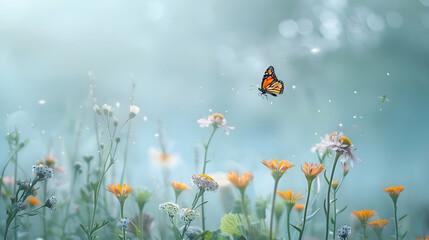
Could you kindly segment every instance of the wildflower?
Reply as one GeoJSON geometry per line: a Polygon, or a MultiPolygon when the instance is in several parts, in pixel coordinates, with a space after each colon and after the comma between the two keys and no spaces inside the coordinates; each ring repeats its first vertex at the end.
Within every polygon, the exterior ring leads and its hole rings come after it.
{"type": "Polygon", "coordinates": [[[368,210],[364,209],[366,210],[357,211],[353,211],[353,213],[352,214],[360,221],[362,225],[365,225],[371,217],[373,217],[376,213],[376,211],[372,210],[368,210]]]}
{"type": "Polygon", "coordinates": [[[180,192],[187,190],[188,190],[192,189],[185,184],[186,183],[175,182],[177,181],[171,181],[170,184],[175,191],[180,192]]]}
{"type": "Polygon", "coordinates": [[[196,185],[197,188],[202,189],[205,191],[217,191],[217,190],[219,186],[217,182],[211,177],[207,175],[203,174],[199,174],[201,175],[193,175],[191,176],[191,180],[194,185],[196,185]]]}
{"type": "Polygon", "coordinates": [[[278,159],[274,159],[274,160],[267,161],[263,160],[262,163],[266,166],[272,171],[272,175],[274,179],[280,179],[280,178],[287,170],[296,165],[292,165],[288,160],[283,160],[279,162],[278,159]]]}
{"type": "Polygon", "coordinates": [[[114,127],[117,127],[119,123],[119,121],[115,116],[113,119],[113,123],[114,127]]]}
{"type": "Polygon", "coordinates": [[[15,181],[15,180],[14,176],[5,176],[2,178],[0,178],[0,180],[4,185],[8,187],[12,187],[14,185],[15,181]]]}
{"type": "Polygon", "coordinates": [[[316,164],[311,163],[309,166],[307,163],[306,161],[304,167],[301,167],[302,170],[306,177],[308,181],[313,181],[315,177],[319,174],[324,170],[324,165],[322,164],[319,166],[316,164]]]}
{"type": "Polygon", "coordinates": [[[42,202],[36,197],[28,197],[26,200],[29,204],[33,206],[42,204],[42,202]]]}
{"type": "Polygon", "coordinates": [[[293,209],[298,210],[296,211],[300,212],[305,208],[305,204],[295,204],[293,207],[293,209]]]}
{"type": "Polygon", "coordinates": [[[351,164],[353,165],[353,163],[358,163],[360,160],[354,156],[353,151],[355,151],[355,149],[350,140],[346,137],[340,132],[334,132],[329,135],[325,135],[325,137],[321,137],[321,142],[318,144],[321,146],[337,152],[337,153],[341,153],[343,157],[341,161],[345,163],[347,159],[351,159],[352,160],[351,164]]]}
{"type": "Polygon", "coordinates": [[[316,152],[316,151],[320,152],[324,152],[326,150],[326,146],[322,143],[325,141],[329,141],[330,137],[329,137],[330,135],[329,134],[325,134],[324,136],[320,138],[322,142],[314,144],[312,148],[311,147],[311,152],[316,152]]]}
{"type": "Polygon", "coordinates": [[[386,192],[387,192],[395,204],[396,204],[397,200],[397,199],[400,194],[405,188],[406,187],[401,186],[393,187],[393,186],[388,188],[382,189],[386,192]]]}
{"type": "Polygon", "coordinates": [[[298,196],[302,193],[300,192],[299,192],[294,196],[293,192],[291,190],[285,191],[283,192],[278,190],[277,193],[284,201],[285,199],[285,201],[289,208],[293,207],[297,201],[301,199],[305,197],[303,196],[298,196]]]}
{"type": "Polygon", "coordinates": [[[93,109],[97,114],[101,115],[101,112],[99,107],[96,103],[93,107],[93,109]]]}
{"type": "Polygon", "coordinates": [[[425,236],[425,239],[424,238],[420,238],[416,237],[416,240],[425,240],[429,240],[429,236],[427,233],[425,236]]]}
{"type": "Polygon", "coordinates": [[[253,174],[247,173],[249,172],[244,172],[244,174],[237,174],[236,172],[232,171],[227,175],[228,180],[232,183],[238,188],[241,190],[239,191],[244,191],[244,190],[249,184],[253,179],[253,174]]]}
{"type": "Polygon", "coordinates": [[[164,152],[160,152],[158,151],[154,148],[150,148],[149,151],[149,157],[154,164],[159,166],[165,169],[167,169],[175,167],[180,160],[180,159],[179,155],[175,154],[171,154],[164,152]]]}
{"type": "Polygon", "coordinates": [[[348,165],[344,162],[341,162],[342,169],[343,173],[343,177],[345,177],[348,173],[350,169],[350,165],[348,165]]]}
{"type": "Polygon", "coordinates": [[[113,110],[112,106],[105,104],[102,106],[103,111],[106,116],[112,116],[113,112],[113,110]]]}
{"type": "Polygon", "coordinates": [[[54,170],[43,164],[39,162],[38,164],[32,166],[32,170],[40,180],[44,180],[49,179],[54,177],[54,170]]]}
{"type": "Polygon", "coordinates": [[[370,226],[374,229],[380,229],[382,230],[386,225],[390,223],[389,220],[383,219],[378,219],[378,220],[371,222],[367,223],[366,225],[370,226]]]}
{"type": "Polygon", "coordinates": [[[19,190],[23,190],[26,191],[30,186],[29,182],[27,181],[19,180],[18,179],[17,184],[19,188],[19,190]]]}
{"type": "Polygon", "coordinates": [[[339,184],[339,180],[338,179],[336,180],[332,180],[332,184],[331,185],[334,190],[336,190],[339,184]]]}
{"type": "Polygon", "coordinates": [[[351,233],[351,227],[347,225],[345,225],[341,226],[338,230],[338,237],[341,239],[339,240],[344,240],[348,239],[348,238],[351,233]]]}
{"type": "Polygon", "coordinates": [[[234,127],[230,126],[226,126],[227,121],[223,115],[219,113],[214,113],[206,119],[200,119],[196,122],[200,124],[200,127],[206,127],[213,126],[213,128],[220,128],[224,130],[227,135],[229,135],[230,131],[231,130],[235,129],[234,127]]]}
{"type": "Polygon", "coordinates": [[[190,224],[197,216],[201,216],[200,215],[196,210],[194,210],[187,208],[183,208],[182,210],[181,208],[180,219],[187,224],[190,224]]]}
{"type": "Polygon", "coordinates": [[[48,200],[47,199],[44,205],[46,207],[50,208],[50,209],[53,213],[56,209],[56,206],[57,200],[55,196],[50,197],[48,200]]]}
{"type": "Polygon", "coordinates": [[[107,190],[114,194],[118,199],[118,200],[122,202],[126,200],[129,195],[134,189],[129,185],[126,184],[126,183],[122,185],[122,188],[120,184],[112,185],[107,185],[107,190]]]}
{"type": "Polygon", "coordinates": [[[132,221],[130,219],[126,218],[123,218],[119,219],[119,220],[121,228],[127,229],[128,228],[128,224],[132,221]]]}
{"type": "Polygon", "coordinates": [[[132,105],[130,106],[129,119],[131,119],[138,115],[139,111],[140,111],[139,107],[135,105],[132,105]]]}
{"type": "Polygon", "coordinates": [[[170,217],[174,217],[178,211],[179,210],[179,206],[177,204],[169,202],[166,202],[159,205],[159,209],[163,211],[166,211],[170,217]]]}

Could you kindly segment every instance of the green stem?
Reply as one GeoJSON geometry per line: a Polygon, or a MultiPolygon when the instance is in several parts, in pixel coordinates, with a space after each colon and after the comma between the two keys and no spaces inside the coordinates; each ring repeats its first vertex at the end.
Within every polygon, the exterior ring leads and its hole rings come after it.
{"type": "MultiPolygon", "coordinates": [[[[121,211],[121,219],[125,218],[124,217],[124,213],[123,215],[124,209],[124,204],[125,200],[121,201],[120,199],[121,211]]],[[[126,240],[126,228],[122,227],[122,235],[124,240],[126,240]]]]}
{"type": "MultiPolygon", "coordinates": [[[[335,232],[336,230],[336,223],[337,213],[336,202],[338,201],[335,201],[334,204],[334,214],[333,229],[333,239],[335,240],[336,236],[335,232]]],[[[336,190],[334,190],[334,199],[336,199],[336,190]]]]}
{"type": "Polygon", "coordinates": [[[394,201],[394,210],[395,220],[395,224],[396,240],[400,239],[399,238],[398,224],[397,217],[397,208],[396,201],[394,201]]]}
{"type": "Polygon", "coordinates": [[[306,201],[305,206],[304,212],[303,223],[299,238],[299,240],[301,240],[302,239],[305,228],[307,212],[308,208],[308,205],[310,197],[312,181],[313,180],[309,181],[308,179],[308,188],[306,201]]]}
{"type": "Polygon", "coordinates": [[[280,178],[274,178],[275,182],[272,197],[273,197],[272,202],[271,209],[270,224],[269,239],[271,240],[273,239],[272,232],[273,224],[274,210],[275,206],[276,194],[278,183],[280,178]]]}
{"type": "Polygon", "coordinates": [[[126,166],[127,160],[128,146],[130,134],[131,128],[131,121],[129,125],[128,123],[128,126],[127,135],[125,143],[124,158],[124,163],[121,175],[121,179],[120,181],[122,184],[124,179],[126,166]]]}
{"type": "Polygon", "coordinates": [[[291,206],[287,205],[287,230],[288,240],[291,240],[290,231],[290,216],[293,206],[291,206]]]}
{"type": "Polygon", "coordinates": [[[366,232],[366,227],[367,226],[363,225],[363,239],[366,240],[367,239],[366,232]]]}
{"type": "Polygon", "coordinates": [[[144,206],[141,208],[139,208],[139,220],[138,218],[139,223],[139,227],[141,227],[141,229],[140,240],[143,240],[144,235],[143,216],[143,210],[144,206]]]}
{"type": "MultiPolygon", "coordinates": [[[[43,208],[43,214],[42,218],[43,228],[43,238],[46,239],[48,238],[47,234],[46,217],[46,208],[43,208]]],[[[47,198],[47,181],[44,181],[44,186],[43,191],[44,195],[43,195],[46,200],[47,198]]]]}
{"type": "Polygon", "coordinates": [[[240,188],[241,198],[241,204],[242,210],[246,220],[251,238],[252,240],[253,238],[253,230],[250,223],[248,216],[248,212],[246,207],[245,198],[245,190],[243,189],[241,190],[240,188]]]}
{"type": "MultiPolygon", "coordinates": [[[[215,125],[213,125],[213,129],[208,141],[207,144],[204,144],[205,153],[204,158],[203,170],[203,174],[205,174],[207,162],[208,147],[209,147],[211,141],[214,134],[217,129],[217,126],[215,125]]],[[[201,209],[202,217],[202,223],[203,233],[205,230],[205,209],[203,204],[202,207],[202,211],[201,209]]],[[[202,202],[204,202],[204,193],[202,196],[202,202]]]]}
{"type": "MultiPolygon", "coordinates": [[[[18,167],[18,153],[16,153],[15,156],[14,160],[15,160],[14,170],[14,174],[15,178],[17,177],[18,167]]],[[[17,237],[17,228],[14,228],[14,235],[15,239],[19,239],[17,237]]],[[[15,193],[16,189],[17,184],[14,184],[14,191],[15,193]]],[[[15,225],[17,225],[17,220],[15,217],[15,225]]]]}
{"type": "Polygon", "coordinates": [[[332,182],[337,163],[339,158],[342,154],[341,152],[337,152],[336,155],[334,162],[333,167],[330,178],[329,183],[327,195],[327,200],[326,205],[327,203],[326,221],[325,240],[327,240],[328,239],[329,229],[330,208],[330,195],[332,182]]]}

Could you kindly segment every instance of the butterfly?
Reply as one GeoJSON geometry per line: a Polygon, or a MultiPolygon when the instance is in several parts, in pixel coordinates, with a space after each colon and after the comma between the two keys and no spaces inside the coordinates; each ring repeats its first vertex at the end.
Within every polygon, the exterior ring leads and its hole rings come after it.
{"type": "Polygon", "coordinates": [[[262,87],[257,89],[261,92],[259,94],[262,96],[266,96],[266,94],[269,94],[275,97],[278,95],[276,94],[282,94],[284,90],[284,83],[280,80],[277,79],[273,66],[269,66],[265,72],[262,81],[261,86],[262,87]]]}

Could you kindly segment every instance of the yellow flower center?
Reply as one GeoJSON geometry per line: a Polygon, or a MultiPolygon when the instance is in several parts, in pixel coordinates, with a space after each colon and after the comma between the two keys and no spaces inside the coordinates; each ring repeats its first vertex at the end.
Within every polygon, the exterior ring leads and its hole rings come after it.
{"type": "Polygon", "coordinates": [[[347,146],[351,146],[352,145],[351,142],[347,137],[344,136],[339,139],[342,144],[346,144],[347,146]]]}
{"type": "Polygon", "coordinates": [[[166,162],[169,156],[167,153],[162,153],[160,157],[161,161],[166,162]]]}
{"type": "Polygon", "coordinates": [[[203,174],[198,175],[202,178],[203,178],[203,177],[212,181],[216,181],[211,177],[210,176],[203,174]]]}
{"type": "Polygon", "coordinates": [[[215,119],[220,118],[222,121],[224,118],[224,116],[222,114],[218,113],[215,113],[211,116],[215,119]]]}

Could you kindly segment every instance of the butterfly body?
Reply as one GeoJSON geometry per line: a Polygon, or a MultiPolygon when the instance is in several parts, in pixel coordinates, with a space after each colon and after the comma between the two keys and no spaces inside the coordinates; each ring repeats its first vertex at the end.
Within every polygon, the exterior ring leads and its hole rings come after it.
{"type": "Polygon", "coordinates": [[[257,89],[260,91],[260,95],[265,96],[269,94],[275,97],[278,95],[276,94],[282,94],[284,90],[284,83],[280,80],[278,80],[275,74],[274,68],[270,65],[265,72],[261,83],[261,87],[257,89]]]}

